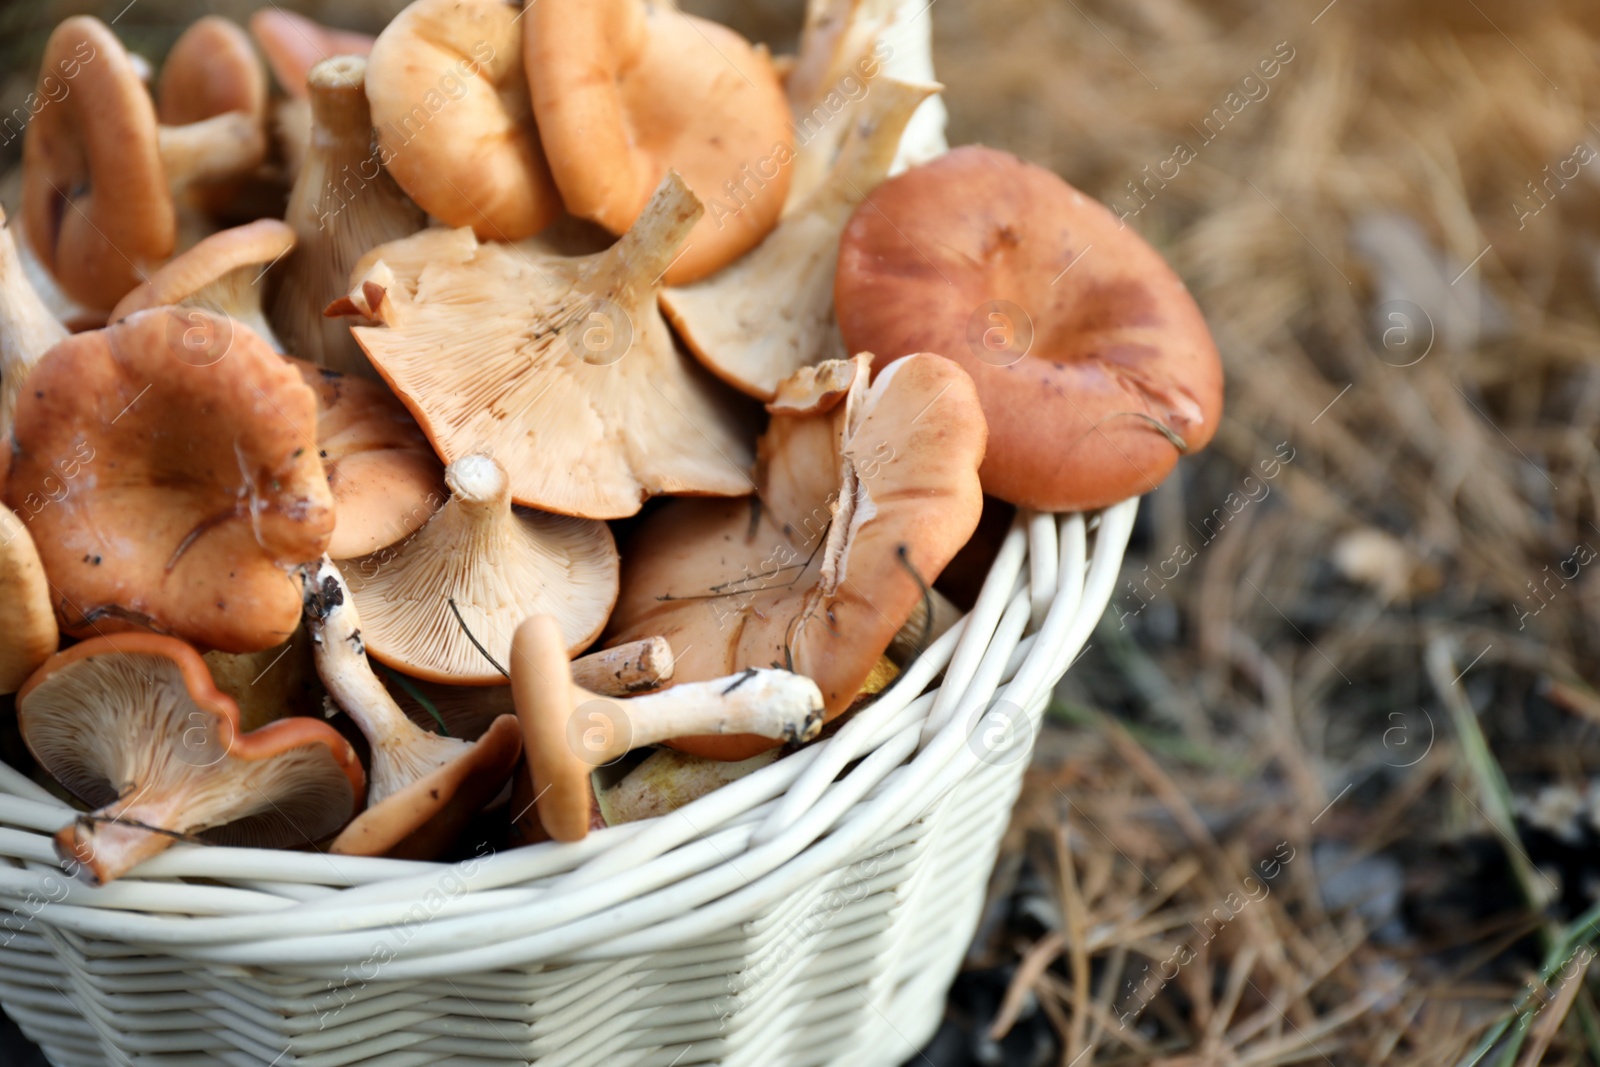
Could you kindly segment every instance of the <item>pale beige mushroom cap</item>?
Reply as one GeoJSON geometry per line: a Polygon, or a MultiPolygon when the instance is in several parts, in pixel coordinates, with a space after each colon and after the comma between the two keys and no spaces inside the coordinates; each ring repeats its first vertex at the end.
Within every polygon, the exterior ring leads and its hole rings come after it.
{"type": "Polygon", "coordinates": [[[57,650],[59,634],[53,610],[49,586],[33,542],[22,520],[9,509],[0,506],[0,694],[15,692],[32,672],[57,650]]]}
{"type": "Polygon", "coordinates": [[[841,234],[858,204],[886,178],[907,122],[921,103],[941,87],[884,80],[873,84],[851,121],[839,120],[851,130],[839,158],[820,186],[782,220],[760,245],[716,274],[689,286],[663,290],[661,307],[689,348],[719,378],[748,395],[770,401],[779,383],[803,367],[847,355],[834,313],[834,282],[841,234]]]}
{"type": "Polygon", "coordinates": [[[431,520],[404,543],[340,565],[362,619],[364,640],[372,657],[410,675],[445,683],[491,685],[503,683],[504,676],[473,643],[474,636],[502,666],[506,665],[516,625],[531,614],[548,614],[558,619],[569,655],[585,648],[602,630],[618,592],[619,560],[611,532],[604,523],[513,508],[503,467],[487,456],[473,454],[449,466],[445,474],[452,496],[431,520]]]}
{"type": "Polygon", "coordinates": [[[385,325],[351,330],[373,364],[413,413],[447,463],[480,451],[490,451],[508,472],[513,500],[550,511],[593,518],[618,518],[636,513],[646,497],[659,494],[742,495],[749,492],[753,432],[726,391],[677,350],[655,300],[660,279],[702,209],[676,174],[670,174],[633,230],[604,253],[572,259],[542,255],[529,246],[478,242],[469,231],[428,231],[373,250],[353,273],[351,302],[385,325]]]}

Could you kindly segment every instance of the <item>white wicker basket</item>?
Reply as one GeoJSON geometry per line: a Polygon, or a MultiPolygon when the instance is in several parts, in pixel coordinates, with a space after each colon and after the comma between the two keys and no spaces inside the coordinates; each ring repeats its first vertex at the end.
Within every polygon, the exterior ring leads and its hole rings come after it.
{"type": "Polygon", "coordinates": [[[947,990],[978,921],[988,876],[1050,690],[1079,653],[1111,595],[1137,505],[1131,500],[1095,516],[1019,515],[973,611],[838,733],[662,818],[605,829],[574,845],[541,844],[453,865],[179,845],[107,888],[90,889],[62,875],[48,836],[69,820],[68,808],[0,763],[0,999],[0,1003],[56,1065],[484,1065],[897,1064],[914,1054],[939,1025],[947,990]]]}

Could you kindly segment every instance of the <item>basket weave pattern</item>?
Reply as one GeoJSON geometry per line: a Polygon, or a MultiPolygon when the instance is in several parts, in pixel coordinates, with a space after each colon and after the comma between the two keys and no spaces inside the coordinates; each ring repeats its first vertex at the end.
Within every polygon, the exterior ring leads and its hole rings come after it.
{"type": "Polygon", "coordinates": [[[947,989],[980,917],[987,877],[1051,689],[1082,649],[1111,596],[1137,505],[1131,500],[1095,516],[1021,515],[1005,541],[974,610],[908,668],[895,685],[833,735],[663,817],[606,829],[577,844],[532,846],[451,865],[179,844],[107,888],[90,889],[62,875],[49,836],[71,817],[60,801],[0,763],[0,947],[0,1004],[59,1067],[112,1064],[421,1067],[425,1065],[727,1065],[896,1064],[915,1054],[938,1026],[947,989]]]}

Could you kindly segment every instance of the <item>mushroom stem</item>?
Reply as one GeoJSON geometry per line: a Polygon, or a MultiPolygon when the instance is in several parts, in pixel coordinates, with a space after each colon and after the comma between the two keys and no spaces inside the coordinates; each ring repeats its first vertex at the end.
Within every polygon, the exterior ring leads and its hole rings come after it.
{"type": "Polygon", "coordinates": [[[15,241],[12,227],[5,224],[4,212],[0,209],[0,441],[9,437],[18,395],[31,367],[55,344],[68,336],[66,329],[51,313],[27,278],[15,241]]]}
{"type": "Polygon", "coordinates": [[[429,733],[408,720],[370,666],[361,637],[358,611],[339,571],[326,556],[319,564],[301,569],[307,623],[315,646],[314,657],[319,676],[338,707],[353,719],[373,748],[368,804],[375,806],[413,781],[449,764],[472,746],[466,742],[429,733]]]}
{"type": "Polygon", "coordinates": [[[589,284],[581,288],[597,291],[625,305],[650,298],[673,263],[689,249],[684,242],[706,209],[676,170],[669,170],[632,227],[613,245],[594,259],[589,270],[589,284]]]}
{"type": "Polygon", "coordinates": [[[284,218],[298,238],[298,246],[284,264],[282,286],[271,315],[291,353],[325,367],[374,379],[378,377],[350,334],[348,323],[322,316],[323,308],[346,294],[350,273],[362,255],[373,247],[419,231],[425,218],[390,177],[373,146],[372,117],[365,92],[367,61],[361,56],[343,55],[316,63],[307,77],[312,122],[303,160],[298,169],[284,218]]]}
{"type": "Polygon", "coordinates": [[[771,668],[752,668],[736,676],[707,682],[681,684],[667,690],[631,698],[625,708],[632,742],[625,748],[604,750],[607,762],[630,750],[684,736],[718,734],[751,734],[790,741],[809,741],[821,731],[821,699],[814,682],[802,676],[771,668]]]}
{"type": "Polygon", "coordinates": [[[245,112],[235,111],[180,126],[160,126],[158,134],[160,156],[169,186],[175,190],[197,183],[235,176],[258,165],[265,156],[266,148],[265,134],[261,124],[245,112]]]}
{"type": "Polygon", "coordinates": [[[282,352],[284,347],[267,318],[261,304],[262,276],[266,268],[253,265],[227,273],[197,291],[185,302],[203,307],[221,309],[234,321],[247,327],[263,338],[275,351],[282,352]]]}
{"type": "Polygon", "coordinates": [[[673,652],[666,638],[656,636],[633,641],[586,655],[573,660],[571,665],[573,680],[579,686],[606,695],[626,695],[656,688],[671,678],[673,667],[673,652]]]}
{"type": "Polygon", "coordinates": [[[820,733],[824,706],[821,692],[811,679],[780,670],[752,669],[731,677],[681,685],[665,691],[626,699],[607,699],[573,683],[560,626],[552,616],[534,615],[519,625],[512,639],[511,687],[541,823],[552,838],[561,841],[580,840],[587,832],[592,799],[590,770],[613,762],[631,750],[682,736],[716,734],[752,734],[789,741],[808,741],[820,733]]]}

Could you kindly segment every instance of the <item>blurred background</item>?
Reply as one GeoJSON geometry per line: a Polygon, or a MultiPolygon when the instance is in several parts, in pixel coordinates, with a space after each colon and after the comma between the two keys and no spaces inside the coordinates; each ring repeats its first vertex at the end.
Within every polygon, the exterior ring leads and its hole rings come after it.
{"type": "MultiPolygon", "coordinates": [[[[1589,0],[935,0],[928,6],[954,143],[986,142],[1045,165],[1111,206],[1174,263],[1208,316],[1228,371],[1227,414],[1215,441],[1147,499],[1112,609],[1057,696],[994,880],[991,905],[939,1036],[912,1063],[1040,1065],[1600,1063],[1600,1010],[1591,979],[1600,895],[1600,524],[1600,6],[1589,0]]],[[[156,65],[186,22],[209,11],[244,20],[256,2],[31,2],[0,5],[0,115],[22,103],[49,27],[69,13],[95,12],[156,65]]],[[[801,0],[683,0],[782,52],[795,47],[801,0]]],[[[400,3],[283,3],[330,24],[375,32],[400,3]]],[[[29,1064],[28,1052],[0,1041],[0,1064],[29,1064]]],[[[0,172],[16,165],[21,139],[0,144],[0,172]]]]}

